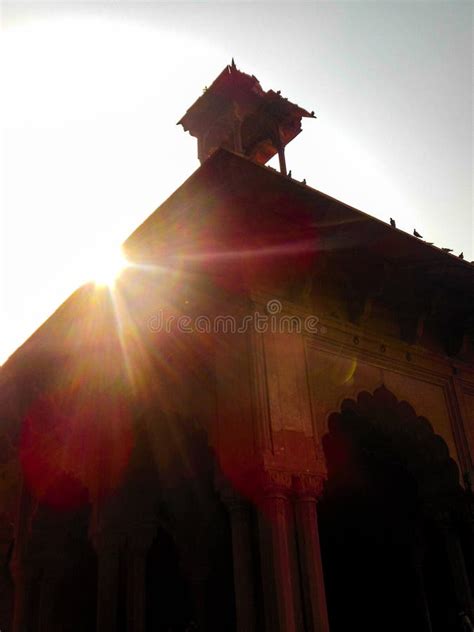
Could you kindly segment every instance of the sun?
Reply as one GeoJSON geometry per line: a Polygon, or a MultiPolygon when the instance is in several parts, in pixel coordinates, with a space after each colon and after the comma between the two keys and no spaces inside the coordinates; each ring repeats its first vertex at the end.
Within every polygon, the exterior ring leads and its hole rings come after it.
{"type": "Polygon", "coordinates": [[[95,261],[91,262],[93,267],[92,274],[93,280],[96,285],[105,286],[113,286],[124,270],[130,265],[120,248],[113,250],[105,250],[95,257],[95,261]]]}

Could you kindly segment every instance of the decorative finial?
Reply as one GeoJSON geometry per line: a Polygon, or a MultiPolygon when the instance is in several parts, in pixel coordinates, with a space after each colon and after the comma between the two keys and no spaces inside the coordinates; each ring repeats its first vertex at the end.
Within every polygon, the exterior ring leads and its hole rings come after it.
{"type": "Polygon", "coordinates": [[[233,56],[232,59],[231,64],[232,68],[236,68],[235,62],[233,56]]]}

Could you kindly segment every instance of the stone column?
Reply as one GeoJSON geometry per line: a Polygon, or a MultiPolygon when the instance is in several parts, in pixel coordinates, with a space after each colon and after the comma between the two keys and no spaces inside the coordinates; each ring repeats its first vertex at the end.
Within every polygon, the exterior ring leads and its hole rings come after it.
{"type": "Polygon", "coordinates": [[[118,595],[119,552],[120,554],[119,542],[117,538],[102,533],[97,543],[98,569],[97,604],[97,632],[116,632],[117,623],[118,595]]]}
{"type": "Polygon", "coordinates": [[[287,169],[285,155],[285,146],[281,139],[280,128],[278,124],[275,124],[272,131],[272,141],[277,151],[279,159],[280,172],[286,176],[287,174],[287,169]]]}
{"type": "Polygon", "coordinates": [[[127,614],[128,624],[127,628],[129,632],[144,632],[146,623],[146,574],[147,554],[154,536],[154,529],[139,529],[132,534],[128,540],[127,591],[127,614]]]}
{"type": "Polygon", "coordinates": [[[237,632],[254,632],[256,628],[255,587],[250,515],[250,508],[244,501],[228,492],[224,497],[224,502],[228,510],[230,519],[232,539],[234,585],[235,597],[237,632]]]}
{"type": "Polygon", "coordinates": [[[453,583],[458,601],[458,606],[468,614],[471,619],[474,619],[474,610],[472,596],[463,553],[460,541],[451,517],[447,511],[438,513],[437,521],[444,538],[453,583]]]}
{"type": "Polygon", "coordinates": [[[29,551],[31,547],[31,522],[33,500],[24,482],[22,480],[16,513],[15,530],[15,541],[13,555],[10,564],[10,568],[14,583],[14,598],[12,624],[12,632],[27,632],[30,626],[31,594],[33,586],[34,574],[31,562],[29,558],[29,551]]]}
{"type": "MultiPolygon", "coordinates": [[[[466,529],[468,536],[466,544],[468,548],[470,559],[474,561],[474,494],[471,485],[471,477],[467,477],[467,489],[464,495],[464,501],[462,507],[462,521],[465,529],[466,529]]],[[[471,593],[474,595],[474,568],[473,568],[469,577],[471,589],[471,593]]],[[[472,474],[474,477],[474,469],[472,474]]]]}
{"type": "Polygon", "coordinates": [[[49,568],[44,571],[41,579],[40,590],[39,617],[39,621],[38,628],[39,632],[51,632],[54,628],[54,612],[55,600],[58,592],[61,576],[57,568],[49,568]]]}
{"type": "Polygon", "coordinates": [[[191,575],[189,580],[192,588],[192,593],[195,612],[195,618],[199,631],[207,631],[207,584],[208,570],[203,567],[194,570],[194,573],[191,575]]]}
{"type": "Polygon", "coordinates": [[[291,489],[291,475],[284,472],[273,472],[265,472],[260,520],[260,548],[262,567],[266,628],[272,632],[300,632],[298,624],[300,618],[296,599],[298,592],[298,582],[295,574],[296,564],[293,556],[294,548],[293,542],[294,534],[289,496],[291,489]]]}
{"type": "Polygon", "coordinates": [[[324,578],[321,555],[318,526],[316,501],[322,490],[322,478],[308,475],[294,476],[295,508],[300,568],[302,577],[302,588],[306,623],[308,632],[329,632],[329,626],[326,601],[324,578]]]}
{"type": "MultiPolygon", "coordinates": [[[[0,557],[5,561],[10,559],[12,553],[13,535],[13,530],[6,515],[3,516],[0,509],[0,557]]],[[[6,572],[4,572],[0,574],[0,613],[3,619],[9,612],[13,603],[14,593],[10,580],[6,572]]]]}
{"type": "Polygon", "coordinates": [[[30,618],[31,612],[31,593],[34,576],[33,572],[25,567],[24,561],[13,560],[11,566],[11,570],[14,581],[15,590],[14,595],[13,613],[12,622],[12,632],[30,632],[31,624],[30,618]]]}
{"type": "Polygon", "coordinates": [[[432,632],[431,616],[426,592],[423,568],[423,556],[419,546],[415,544],[412,548],[412,559],[416,582],[418,590],[418,601],[420,609],[420,613],[423,623],[423,632],[432,632]]]}

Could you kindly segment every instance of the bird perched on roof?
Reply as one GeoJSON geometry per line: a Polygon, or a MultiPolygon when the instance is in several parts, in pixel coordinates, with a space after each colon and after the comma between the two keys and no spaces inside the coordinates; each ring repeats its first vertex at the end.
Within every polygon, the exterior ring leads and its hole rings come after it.
{"type": "Polygon", "coordinates": [[[445,247],[441,248],[441,250],[448,253],[452,252],[452,249],[448,248],[443,248],[445,247]]]}
{"type": "Polygon", "coordinates": [[[306,185],[306,179],[303,179],[302,182],[302,184],[306,185]]]}
{"type": "Polygon", "coordinates": [[[396,228],[396,223],[394,219],[392,218],[390,218],[390,226],[394,228],[396,228]]]}
{"type": "Polygon", "coordinates": [[[281,90],[278,90],[277,93],[277,95],[281,95],[281,90]]]}
{"type": "Polygon", "coordinates": [[[314,118],[315,112],[313,111],[311,111],[310,115],[311,113],[311,117],[312,115],[314,118]]]}
{"type": "Polygon", "coordinates": [[[464,259],[464,255],[462,251],[458,256],[462,261],[464,259]]]}
{"type": "Polygon", "coordinates": [[[290,169],[288,172],[288,177],[292,178],[290,177],[292,177],[292,172],[290,169]]]}
{"type": "Polygon", "coordinates": [[[418,238],[422,238],[422,235],[418,233],[419,232],[415,229],[414,228],[413,235],[418,238]]]}

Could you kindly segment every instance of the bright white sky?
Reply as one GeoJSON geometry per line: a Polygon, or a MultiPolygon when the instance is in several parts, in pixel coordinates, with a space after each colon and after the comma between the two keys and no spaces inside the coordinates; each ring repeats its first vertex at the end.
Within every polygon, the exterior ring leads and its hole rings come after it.
{"type": "Polygon", "coordinates": [[[411,2],[239,3],[82,2],[70,3],[66,0],[54,3],[15,2],[3,3],[1,41],[3,65],[0,276],[1,326],[0,363],[36,329],[78,285],[94,276],[104,257],[114,256],[120,243],[198,166],[195,141],[174,124],[233,57],[240,69],[257,76],[265,89],[280,89],[284,96],[317,113],[317,121],[305,120],[304,131],[287,149],[287,163],[294,177],[382,219],[396,218],[398,226],[410,232],[416,227],[428,240],[473,257],[472,142],[472,4],[468,2],[411,2]]]}

